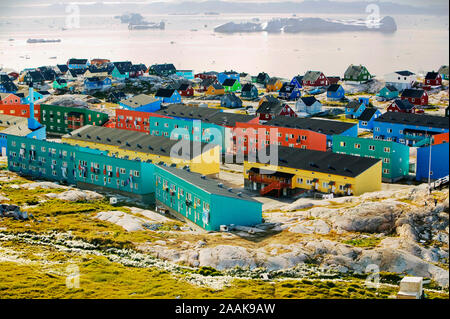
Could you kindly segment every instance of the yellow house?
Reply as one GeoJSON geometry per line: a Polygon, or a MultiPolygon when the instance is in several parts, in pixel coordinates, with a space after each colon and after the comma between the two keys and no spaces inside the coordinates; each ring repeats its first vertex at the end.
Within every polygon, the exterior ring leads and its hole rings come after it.
{"type": "Polygon", "coordinates": [[[209,86],[205,92],[205,95],[224,95],[225,93],[224,87],[220,84],[213,84],[209,86]]]}
{"type": "Polygon", "coordinates": [[[268,82],[266,86],[266,88],[267,92],[271,92],[278,91],[282,88],[283,84],[283,83],[280,79],[276,78],[271,78],[268,82]]]}
{"type": "Polygon", "coordinates": [[[277,155],[278,159],[266,164],[258,162],[244,161],[244,180],[245,188],[255,191],[259,191],[261,195],[267,195],[275,193],[279,196],[294,196],[309,191],[325,193],[332,193],[336,195],[360,195],[366,192],[381,191],[382,165],[381,160],[328,152],[324,152],[279,146],[277,155]]]}
{"type": "Polygon", "coordinates": [[[154,136],[139,132],[112,128],[87,125],[63,136],[61,142],[107,151],[111,154],[121,158],[138,159],[145,161],[151,161],[156,164],[163,162],[168,166],[182,168],[188,166],[190,171],[206,175],[214,176],[219,174],[220,168],[220,149],[219,145],[215,145],[184,140],[171,140],[167,138],[159,136],[154,136]]]}

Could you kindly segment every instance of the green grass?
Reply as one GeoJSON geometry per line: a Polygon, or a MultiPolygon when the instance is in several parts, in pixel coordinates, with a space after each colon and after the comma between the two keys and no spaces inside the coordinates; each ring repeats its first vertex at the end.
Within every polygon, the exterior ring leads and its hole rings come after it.
{"type": "Polygon", "coordinates": [[[381,238],[375,237],[369,237],[365,238],[357,238],[343,241],[343,243],[357,247],[376,247],[379,243],[381,240],[381,238]]]}

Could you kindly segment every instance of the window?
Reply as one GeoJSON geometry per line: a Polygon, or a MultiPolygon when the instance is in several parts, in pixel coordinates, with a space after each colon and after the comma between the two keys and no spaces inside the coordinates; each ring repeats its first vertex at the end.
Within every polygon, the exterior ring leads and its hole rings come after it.
{"type": "Polygon", "coordinates": [[[384,158],[383,161],[383,163],[390,163],[390,159],[388,158],[384,158]]]}
{"type": "Polygon", "coordinates": [[[127,171],[123,168],[120,168],[120,174],[125,174],[126,172],[127,171]]]}
{"type": "Polygon", "coordinates": [[[356,143],[354,144],[354,148],[359,149],[360,149],[360,144],[356,143]]]}
{"type": "Polygon", "coordinates": [[[210,207],[209,203],[204,202],[203,205],[203,209],[207,211],[211,210],[210,209],[210,207]]]}
{"type": "Polygon", "coordinates": [[[389,174],[390,172],[390,170],[388,169],[383,169],[383,173],[385,174],[389,174]]]}
{"type": "Polygon", "coordinates": [[[387,129],[388,134],[389,133],[392,133],[392,129],[387,129]]]}
{"type": "Polygon", "coordinates": [[[299,184],[303,184],[303,178],[297,178],[297,183],[299,184]]]}
{"type": "Polygon", "coordinates": [[[373,145],[369,145],[369,150],[374,151],[375,151],[375,146],[373,145]]]}
{"type": "Polygon", "coordinates": [[[139,177],[140,176],[140,172],[136,170],[133,172],[133,174],[135,177],[139,177]]]}
{"type": "Polygon", "coordinates": [[[390,153],[390,148],[389,147],[385,147],[384,150],[385,153],[390,153]]]}
{"type": "Polygon", "coordinates": [[[341,191],[345,191],[345,189],[344,185],[339,185],[339,190],[341,191]]]}
{"type": "Polygon", "coordinates": [[[328,182],[323,182],[322,185],[323,188],[328,188],[328,182]]]}
{"type": "Polygon", "coordinates": [[[312,185],[312,180],[308,179],[306,179],[306,185],[312,185]]]}

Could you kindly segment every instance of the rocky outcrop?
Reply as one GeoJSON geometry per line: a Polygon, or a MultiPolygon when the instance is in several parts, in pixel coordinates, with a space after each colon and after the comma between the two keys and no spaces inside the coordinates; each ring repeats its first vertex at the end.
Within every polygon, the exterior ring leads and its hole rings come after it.
{"type": "Polygon", "coordinates": [[[104,198],[103,195],[97,193],[92,191],[84,190],[70,190],[60,193],[54,193],[46,194],[46,196],[53,199],[57,199],[67,201],[77,202],[78,201],[90,201],[99,200],[104,198]]]}

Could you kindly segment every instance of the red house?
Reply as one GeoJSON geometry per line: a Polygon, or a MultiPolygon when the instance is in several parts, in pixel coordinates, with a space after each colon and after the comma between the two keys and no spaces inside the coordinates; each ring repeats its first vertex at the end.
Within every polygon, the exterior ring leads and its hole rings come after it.
{"type": "Polygon", "coordinates": [[[402,100],[407,100],[411,103],[415,105],[428,105],[428,95],[426,91],[421,89],[405,89],[402,94],[401,97],[402,100]]]}
{"type": "Polygon", "coordinates": [[[203,80],[206,79],[212,79],[217,80],[217,74],[213,72],[202,72],[204,73],[199,73],[194,75],[194,78],[198,78],[203,80]]]}
{"type": "Polygon", "coordinates": [[[424,111],[423,110],[418,108],[413,104],[406,99],[404,100],[396,99],[387,109],[388,112],[392,112],[411,113],[424,113],[424,111]]]}
{"type": "Polygon", "coordinates": [[[330,85],[330,83],[326,76],[321,72],[319,71],[307,71],[303,77],[302,82],[302,86],[308,86],[313,87],[326,86],[330,85]]]}
{"type": "MultiPolygon", "coordinates": [[[[27,104],[17,104],[13,105],[7,104],[1,104],[0,102],[0,114],[4,114],[8,115],[19,116],[28,118],[29,116],[29,107],[31,107],[27,104]]],[[[34,105],[34,116],[39,122],[40,116],[40,105],[34,105]]]]}
{"type": "Polygon", "coordinates": [[[181,96],[185,97],[189,97],[194,96],[194,90],[191,85],[186,83],[182,83],[178,88],[177,90],[180,94],[181,96]]]}
{"type": "Polygon", "coordinates": [[[198,90],[199,92],[203,92],[207,91],[208,87],[212,85],[213,84],[217,83],[217,80],[214,78],[206,78],[202,80],[202,81],[199,85],[198,90]]]}
{"type": "Polygon", "coordinates": [[[282,103],[278,101],[263,101],[260,105],[256,112],[257,116],[259,117],[260,121],[267,121],[271,120],[274,116],[282,116],[297,117],[297,114],[292,109],[289,105],[282,103]]]}
{"type": "Polygon", "coordinates": [[[437,72],[428,72],[426,75],[424,82],[425,85],[428,86],[438,86],[442,85],[442,79],[441,75],[437,72]]]}

